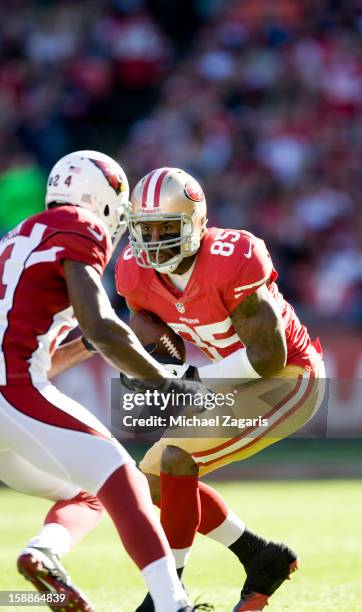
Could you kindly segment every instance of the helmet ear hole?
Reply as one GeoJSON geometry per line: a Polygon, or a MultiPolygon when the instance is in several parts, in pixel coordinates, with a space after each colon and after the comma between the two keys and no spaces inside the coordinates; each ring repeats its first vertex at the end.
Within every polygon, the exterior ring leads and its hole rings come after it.
{"type": "Polygon", "coordinates": [[[110,212],[109,205],[106,205],[103,212],[104,216],[107,216],[105,217],[109,216],[110,212]]]}

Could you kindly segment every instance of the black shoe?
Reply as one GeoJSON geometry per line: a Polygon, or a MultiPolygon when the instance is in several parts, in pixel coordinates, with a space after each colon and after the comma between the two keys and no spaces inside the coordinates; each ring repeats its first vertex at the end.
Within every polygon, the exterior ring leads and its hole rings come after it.
{"type": "Polygon", "coordinates": [[[177,612],[197,612],[198,610],[207,612],[211,612],[214,610],[214,606],[211,605],[206,603],[200,603],[202,604],[197,604],[192,607],[189,606],[181,609],[177,612]]]}
{"type": "MultiPolygon", "coordinates": [[[[147,593],[146,597],[140,605],[136,610],[136,612],[154,612],[155,608],[154,609],[154,604],[150,593],[147,593]]],[[[205,612],[211,612],[215,609],[211,604],[205,603],[196,603],[193,608],[188,607],[182,609],[180,612],[184,612],[195,611],[200,610],[200,612],[204,611],[205,612]]]]}
{"type": "Polygon", "coordinates": [[[258,611],[263,610],[268,603],[268,599],[281,585],[298,567],[298,562],[296,554],[285,545],[280,543],[268,542],[245,567],[247,576],[241,592],[241,597],[233,612],[241,612],[254,610],[258,611]]]}
{"type": "Polygon", "coordinates": [[[203,603],[196,603],[194,606],[194,610],[197,611],[199,610],[205,612],[213,612],[215,609],[213,605],[205,602],[201,602],[203,603]]]}
{"type": "Polygon", "coordinates": [[[136,612],[154,612],[155,610],[153,600],[150,594],[151,593],[147,593],[143,601],[140,605],[136,610],[136,612]]]}

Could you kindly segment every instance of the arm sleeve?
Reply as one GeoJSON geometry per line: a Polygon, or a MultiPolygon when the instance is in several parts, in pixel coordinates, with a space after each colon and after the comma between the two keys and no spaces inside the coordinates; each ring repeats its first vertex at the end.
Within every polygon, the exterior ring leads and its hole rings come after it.
{"type": "Polygon", "coordinates": [[[127,298],[126,300],[127,306],[131,312],[137,312],[143,310],[142,308],[137,302],[132,300],[132,299],[127,298]]]}
{"type": "Polygon", "coordinates": [[[273,282],[277,277],[270,255],[263,240],[253,238],[250,247],[250,257],[247,257],[248,253],[238,254],[238,259],[230,278],[227,283],[223,286],[223,301],[231,313],[236,307],[240,303],[265,283],[273,282]]]}

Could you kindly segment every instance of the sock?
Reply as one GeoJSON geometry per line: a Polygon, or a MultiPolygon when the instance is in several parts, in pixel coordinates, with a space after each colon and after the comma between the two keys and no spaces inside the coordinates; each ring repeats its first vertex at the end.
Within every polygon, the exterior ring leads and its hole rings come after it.
{"type": "Polygon", "coordinates": [[[170,554],[170,550],[165,536],[154,513],[147,480],[133,464],[129,463],[122,466],[115,470],[98,492],[98,496],[112,519],[119,534],[125,548],[132,559],[141,570],[151,563],[170,554]]]}
{"type": "Polygon", "coordinates": [[[241,537],[245,529],[245,524],[238,518],[236,514],[231,511],[219,493],[215,490],[203,482],[199,482],[199,487],[201,507],[201,521],[198,531],[204,535],[228,547],[241,537]]]}
{"type": "Polygon", "coordinates": [[[47,548],[60,557],[65,554],[97,525],[101,519],[103,514],[103,508],[98,498],[87,492],[82,491],[78,495],[71,499],[56,502],[49,511],[44,521],[44,525],[39,534],[30,540],[27,547],[47,548]]]}
{"type": "Polygon", "coordinates": [[[198,486],[198,476],[174,476],[161,472],[160,478],[161,496],[161,522],[172,550],[176,564],[176,568],[184,567],[201,520],[201,513],[200,496],[198,486]]]}
{"type": "Polygon", "coordinates": [[[156,612],[177,612],[181,607],[185,607],[188,600],[187,596],[177,576],[174,560],[172,556],[157,560],[142,570],[142,574],[148,587],[150,593],[154,602],[158,602],[155,606],[156,612]],[[172,580],[165,581],[163,578],[164,573],[171,576],[172,580]]]}
{"type": "Polygon", "coordinates": [[[29,541],[23,552],[29,548],[49,549],[60,558],[65,554],[71,550],[71,535],[67,528],[60,524],[54,523],[50,523],[43,526],[39,533],[29,541]]]}
{"type": "MultiPolygon", "coordinates": [[[[198,485],[201,509],[201,520],[198,528],[198,532],[228,547],[240,560],[240,554],[243,558],[243,552],[245,548],[244,542],[241,538],[245,530],[245,523],[231,510],[218,492],[208,485],[203,482],[199,481],[198,485]]],[[[185,555],[180,551],[173,550],[175,553],[177,572],[180,578],[187,560],[187,555],[188,547],[185,555]]],[[[157,507],[161,507],[160,503],[156,503],[157,507]]],[[[246,537],[245,540],[249,542],[250,538],[246,537]]],[[[167,530],[163,524],[167,536],[167,530]]],[[[170,548],[174,548],[172,543],[170,548]]]]}
{"type": "MultiPolygon", "coordinates": [[[[177,567],[177,574],[180,580],[181,580],[184,569],[184,565],[180,567],[177,567]]],[[[160,501],[159,502],[158,500],[153,502],[155,506],[156,505],[160,510],[161,506],[160,501]]]]}
{"type": "Polygon", "coordinates": [[[130,556],[142,572],[154,602],[156,612],[175,612],[182,607],[179,603],[187,601],[187,596],[178,578],[175,566],[167,540],[154,513],[148,485],[146,478],[132,463],[119,467],[108,479],[97,494],[110,515],[117,529],[125,548],[130,556]]]}

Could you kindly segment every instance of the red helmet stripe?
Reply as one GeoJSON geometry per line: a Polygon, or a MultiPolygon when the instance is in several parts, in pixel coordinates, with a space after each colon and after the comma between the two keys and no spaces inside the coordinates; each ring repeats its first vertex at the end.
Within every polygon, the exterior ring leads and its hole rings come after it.
{"type": "Polygon", "coordinates": [[[142,208],[147,208],[147,201],[148,191],[151,179],[157,170],[153,170],[155,171],[150,172],[147,177],[143,187],[142,198],[142,208]]]}
{"type": "Polygon", "coordinates": [[[165,169],[160,175],[157,180],[155,187],[154,194],[154,198],[153,203],[154,201],[154,207],[159,207],[160,199],[160,194],[163,182],[168,173],[168,169],[165,169]]]}

